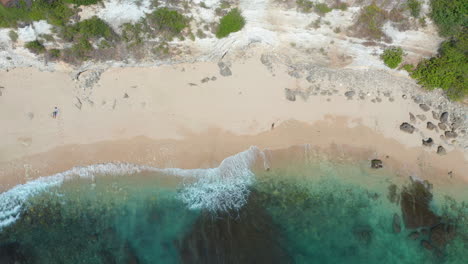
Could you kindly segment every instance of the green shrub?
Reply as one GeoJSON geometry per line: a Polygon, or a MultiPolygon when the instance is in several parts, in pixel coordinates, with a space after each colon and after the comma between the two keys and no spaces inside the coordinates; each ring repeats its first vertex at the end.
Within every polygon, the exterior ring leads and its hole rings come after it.
{"type": "Polygon", "coordinates": [[[182,30],[188,26],[188,19],[177,11],[168,9],[164,7],[165,8],[160,8],[156,10],[148,16],[149,21],[152,23],[157,30],[164,31],[173,34],[179,34],[182,30]]]}
{"type": "Polygon", "coordinates": [[[78,5],[91,5],[96,4],[102,1],[100,0],[68,0],[68,2],[78,5]]]}
{"type": "Polygon", "coordinates": [[[464,0],[431,0],[432,11],[430,15],[433,20],[437,25],[439,29],[439,33],[443,36],[449,36],[454,35],[462,29],[462,27],[468,27],[468,1],[464,0]]]}
{"type": "Polygon", "coordinates": [[[458,99],[462,98],[468,94],[468,83],[467,81],[468,65],[466,54],[468,47],[468,30],[466,29],[452,39],[444,42],[441,46],[438,56],[424,60],[418,64],[417,68],[412,72],[411,76],[419,81],[417,82],[428,89],[440,88],[444,90],[449,98],[454,99],[458,99]]]}
{"type": "Polygon", "coordinates": [[[323,3],[319,3],[314,6],[314,9],[318,14],[323,15],[327,13],[332,11],[332,8],[328,7],[328,5],[323,3]]]}
{"type": "Polygon", "coordinates": [[[408,0],[407,4],[409,9],[410,9],[410,12],[413,17],[418,18],[420,14],[421,8],[421,2],[420,2],[417,0],[408,0]]]}
{"type": "Polygon", "coordinates": [[[311,12],[314,6],[314,3],[309,0],[296,0],[296,3],[297,7],[300,11],[308,13],[311,12]]]}
{"type": "Polygon", "coordinates": [[[32,52],[36,54],[40,54],[45,52],[46,50],[42,43],[40,41],[36,40],[35,41],[31,41],[26,43],[25,46],[25,48],[29,49],[32,52]]]}
{"type": "Polygon", "coordinates": [[[48,52],[48,53],[50,57],[50,58],[55,59],[59,58],[61,54],[61,50],[57,49],[50,49],[48,52]]]}
{"type": "Polygon", "coordinates": [[[15,31],[11,30],[9,32],[9,36],[12,41],[16,43],[18,39],[19,36],[18,35],[15,31]]]}
{"type": "Polygon", "coordinates": [[[403,50],[400,48],[395,47],[391,47],[386,49],[381,56],[381,58],[384,62],[385,65],[392,69],[394,69],[402,62],[403,56],[403,50]]]}
{"type": "Polygon", "coordinates": [[[343,11],[346,11],[348,7],[348,4],[340,1],[339,1],[332,7],[335,9],[339,9],[343,11]]]}
{"type": "Polygon", "coordinates": [[[131,24],[133,23],[126,23],[122,25],[122,39],[130,45],[138,45],[143,43],[143,35],[144,33],[143,28],[143,24],[141,23],[131,24]]]}
{"type": "Polygon", "coordinates": [[[413,71],[414,67],[412,64],[404,64],[402,68],[409,73],[411,73],[413,71]]]}
{"type": "Polygon", "coordinates": [[[237,8],[235,8],[223,17],[221,18],[219,26],[216,35],[219,38],[223,38],[227,36],[231,33],[239,31],[244,27],[245,23],[245,19],[237,8]]]}
{"type": "Polygon", "coordinates": [[[70,50],[73,57],[80,60],[87,60],[89,52],[93,50],[93,46],[91,44],[87,39],[83,38],[82,38],[78,40],[78,42],[73,45],[70,50]]]}
{"type": "Polygon", "coordinates": [[[367,6],[362,8],[358,18],[357,25],[360,29],[362,35],[366,36],[372,39],[378,39],[382,38],[384,34],[382,30],[382,27],[386,19],[386,12],[379,7],[374,2],[367,6]]]}

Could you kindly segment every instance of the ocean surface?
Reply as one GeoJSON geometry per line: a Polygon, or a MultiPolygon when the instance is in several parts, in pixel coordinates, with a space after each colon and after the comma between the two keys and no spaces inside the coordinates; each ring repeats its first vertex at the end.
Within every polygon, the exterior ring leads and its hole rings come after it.
{"type": "Polygon", "coordinates": [[[396,181],[391,172],[369,169],[369,161],[355,162],[336,162],[326,159],[313,159],[284,162],[279,166],[270,166],[262,152],[254,148],[225,159],[218,168],[193,170],[161,169],[123,164],[104,164],[72,169],[67,172],[38,179],[0,194],[0,263],[237,263],[468,263],[468,200],[450,198],[429,183],[412,178],[396,181]]]}

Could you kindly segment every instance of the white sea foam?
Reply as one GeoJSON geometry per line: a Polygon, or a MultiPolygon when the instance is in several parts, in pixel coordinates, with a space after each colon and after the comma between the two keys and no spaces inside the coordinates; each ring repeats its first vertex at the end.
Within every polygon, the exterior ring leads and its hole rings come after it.
{"type": "Polygon", "coordinates": [[[249,191],[248,187],[254,181],[254,176],[250,168],[258,157],[262,157],[259,149],[254,146],[249,149],[223,160],[219,167],[206,169],[183,169],[173,168],[161,169],[147,166],[119,163],[99,164],[82,167],[76,167],[68,171],[45,177],[40,178],[17,186],[5,192],[0,194],[0,230],[16,221],[20,216],[26,201],[30,198],[53,187],[60,186],[66,181],[76,177],[87,178],[92,178],[98,175],[106,175],[133,174],[145,171],[150,171],[159,172],[171,175],[197,179],[189,184],[185,184],[179,194],[179,198],[186,203],[188,208],[193,209],[205,209],[211,211],[238,209],[242,207],[246,202],[249,191]]]}

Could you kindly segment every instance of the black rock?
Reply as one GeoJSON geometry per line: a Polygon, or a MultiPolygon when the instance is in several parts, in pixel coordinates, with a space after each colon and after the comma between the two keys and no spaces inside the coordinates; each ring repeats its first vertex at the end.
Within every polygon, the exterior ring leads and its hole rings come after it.
{"type": "Polygon", "coordinates": [[[396,233],[400,233],[401,231],[401,223],[399,215],[395,213],[393,216],[393,224],[392,222],[393,231],[396,233]]]}
{"type": "Polygon", "coordinates": [[[426,146],[431,147],[432,146],[434,142],[433,142],[432,138],[427,138],[429,139],[425,140],[423,138],[422,143],[425,147],[426,146]]]}
{"type": "Polygon", "coordinates": [[[383,167],[383,162],[381,160],[377,159],[373,159],[371,162],[371,168],[378,169],[383,167]]]}
{"type": "Polygon", "coordinates": [[[437,112],[433,111],[432,110],[432,115],[433,119],[438,120],[439,118],[439,114],[437,112]]]}
{"type": "Polygon", "coordinates": [[[431,122],[427,122],[427,129],[432,130],[436,129],[437,127],[431,122]]]}
{"type": "Polygon", "coordinates": [[[415,129],[414,126],[411,125],[405,122],[400,125],[400,130],[401,130],[407,133],[411,134],[413,133],[415,129]]]}
{"type": "Polygon", "coordinates": [[[440,222],[436,214],[433,213],[430,208],[430,202],[432,199],[432,195],[428,188],[422,183],[418,181],[414,181],[408,186],[404,187],[401,193],[401,200],[400,204],[403,218],[406,228],[411,229],[422,227],[431,227],[440,222]]]}
{"type": "Polygon", "coordinates": [[[422,110],[426,112],[430,110],[430,107],[427,105],[425,104],[421,104],[419,105],[422,110]]]}
{"type": "Polygon", "coordinates": [[[437,154],[441,155],[445,155],[446,153],[446,151],[444,147],[442,146],[438,146],[437,153],[437,154]]]}
{"type": "Polygon", "coordinates": [[[448,120],[449,115],[448,112],[443,112],[441,115],[439,120],[441,121],[439,122],[446,123],[448,120]]]}
{"type": "Polygon", "coordinates": [[[458,136],[456,132],[452,131],[446,131],[445,133],[445,137],[448,138],[456,138],[458,136]]]}

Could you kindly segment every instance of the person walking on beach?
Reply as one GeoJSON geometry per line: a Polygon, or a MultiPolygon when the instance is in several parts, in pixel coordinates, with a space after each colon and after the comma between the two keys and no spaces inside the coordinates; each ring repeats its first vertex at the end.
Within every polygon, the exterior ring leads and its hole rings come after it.
{"type": "Polygon", "coordinates": [[[52,115],[53,118],[56,119],[59,111],[57,107],[55,107],[53,112],[52,115]]]}

